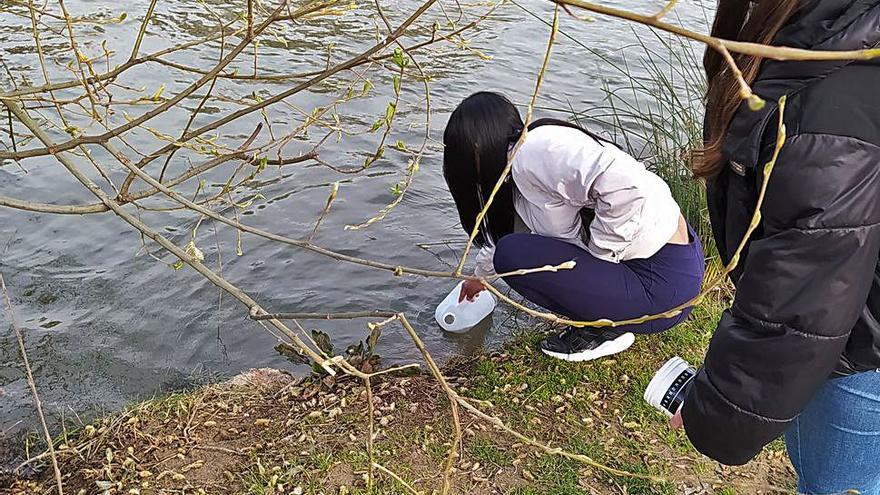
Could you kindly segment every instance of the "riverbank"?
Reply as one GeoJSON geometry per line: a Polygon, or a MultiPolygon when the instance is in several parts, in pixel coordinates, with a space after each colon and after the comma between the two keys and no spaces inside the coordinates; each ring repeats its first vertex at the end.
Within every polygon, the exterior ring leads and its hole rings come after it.
{"type": "MultiPolygon", "coordinates": [[[[448,400],[430,374],[391,375],[374,379],[375,462],[393,471],[400,481],[376,468],[372,493],[365,486],[368,468],[366,391],[360,379],[296,379],[279,370],[254,370],[227,382],[144,402],[65,435],[60,443],[59,459],[67,493],[119,493],[388,494],[413,493],[441,493],[443,465],[453,437],[448,400]]],[[[525,445],[492,425],[463,413],[464,439],[452,478],[452,493],[538,495],[597,494],[760,493],[793,492],[793,474],[780,441],[771,445],[753,462],[743,468],[725,468],[697,454],[680,431],[670,431],[664,419],[640,398],[650,377],[666,358],[678,354],[692,362],[699,361],[724,302],[719,298],[697,307],[689,321],[664,335],[639,338],[631,350],[613,358],[585,364],[569,364],[550,359],[534,350],[540,334],[522,334],[498,352],[449,363],[444,372],[461,395],[475,399],[482,409],[503,419],[509,426],[531,438],[589,458],[599,464],[637,476],[621,476],[525,445]]],[[[51,469],[44,469],[35,478],[15,480],[11,493],[50,493],[54,482],[51,469]]]]}

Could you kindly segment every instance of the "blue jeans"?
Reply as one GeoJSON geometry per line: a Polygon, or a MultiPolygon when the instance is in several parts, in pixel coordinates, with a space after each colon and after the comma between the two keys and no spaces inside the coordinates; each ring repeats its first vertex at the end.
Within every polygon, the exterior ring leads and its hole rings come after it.
{"type": "Polygon", "coordinates": [[[849,493],[859,493],[863,495],[880,495],[880,372],[864,372],[855,375],[829,380],[821,389],[785,433],[785,439],[790,459],[799,476],[798,491],[805,494],[818,495],[849,493]]]}

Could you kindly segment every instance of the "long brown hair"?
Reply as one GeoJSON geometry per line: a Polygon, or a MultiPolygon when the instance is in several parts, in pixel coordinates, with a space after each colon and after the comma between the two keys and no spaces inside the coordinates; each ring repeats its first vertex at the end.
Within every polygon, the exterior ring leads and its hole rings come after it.
{"type": "MultiPolygon", "coordinates": [[[[716,176],[722,169],[725,162],[721,152],[724,137],[734,114],[742,101],[738,82],[721,54],[708,46],[703,61],[707,79],[706,114],[706,129],[703,149],[696,153],[691,166],[696,177],[709,178],[716,176]]],[[[716,38],[770,44],[780,30],[805,1],[803,0],[719,0],[711,34],[716,38]]],[[[763,58],[738,54],[732,54],[746,81],[750,84],[756,79],[763,58]]]]}

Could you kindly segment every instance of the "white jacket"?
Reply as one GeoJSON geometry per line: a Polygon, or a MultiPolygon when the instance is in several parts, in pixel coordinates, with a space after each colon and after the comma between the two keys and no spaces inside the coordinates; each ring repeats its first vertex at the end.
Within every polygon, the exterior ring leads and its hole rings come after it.
{"type": "MultiPolygon", "coordinates": [[[[613,145],[597,141],[579,130],[562,126],[544,125],[528,132],[525,141],[513,160],[511,174],[515,184],[514,207],[526,228],[533,233],[566,241],[585,249],[597,258],[616,263],[625,260],[651,257],[671,239],[679,225],[680,210],[666,183],[637,160],[613,145]],[[595,217],[586,236],[579,212],[584,208],[594,210],[595,217]]],[[[476,276],[495,276],[493,263],[494,245],[481,248],[476,258],[476,276]]],[[[523,259],[523,268],[536,268],[523,259]]]]}

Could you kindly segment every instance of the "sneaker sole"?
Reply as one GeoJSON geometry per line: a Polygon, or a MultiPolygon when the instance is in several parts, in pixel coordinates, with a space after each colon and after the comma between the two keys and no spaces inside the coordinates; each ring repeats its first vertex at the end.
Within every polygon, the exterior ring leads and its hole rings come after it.
{"type": "Polygon", "coordinates": [[[629,348],[635,342],[635,336],[631,333],[626,333],[612,341],[603,343],[595,349],[578,352],[569,354],[553,352],[542,348],[541,351],[548,356],[562,360],[572,362],[584,362],[594,360],[622,352],[629,348]]]}

